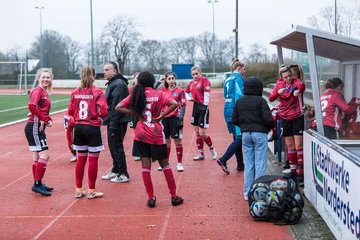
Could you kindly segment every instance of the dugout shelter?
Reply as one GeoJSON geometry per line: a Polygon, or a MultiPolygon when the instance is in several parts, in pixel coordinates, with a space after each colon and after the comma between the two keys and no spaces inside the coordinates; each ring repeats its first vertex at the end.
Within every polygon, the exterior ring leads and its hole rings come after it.
{"type": "Polygon", "coordinates": [[[293,26],[290,30],[273,39],[270,44],[276,45],[279,65],[284,64],[283,50],[287,49],[306,54],[311,88],[310,92],[315,110],[317,126],[317,131],[307,129],[304,133],[304,176],[305,184],[304,193],[325,221],[337,239],[360,239],[360,192],[357,185],[360,180],[360,140],[330,140],[324,136],[323,121],[320,100],[320,82],[326,79],[319,79],[319,65],[316,60],[321,57],[338,61],[338,70],[337,75],[344,81],[344,95],[346,102],[355,97],[360,97],[360,40],[301,26],[293,26]]]}

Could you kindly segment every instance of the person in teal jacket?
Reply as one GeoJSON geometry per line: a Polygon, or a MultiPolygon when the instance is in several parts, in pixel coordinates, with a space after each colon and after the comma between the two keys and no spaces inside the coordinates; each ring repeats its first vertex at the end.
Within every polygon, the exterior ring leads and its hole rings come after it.
{"type": "Polygon", "coordinates": [[[225,80],[224,85],[224,96],[225,100],[224,109],[224,117],[228,128],[228,132],[233,135],[233,141],[228,147],[226,151],[223,156],[218,159],[217,162],[222,169],[226,174],[230,173],[227,167],[227,161],[235,154],[237,161],[237,171],[243,171],[244,169],[242,149],[242,140],[241,131],[239,127],[232,124],[232,116],[234,107],[236,102],[240,97],[244,95],[244,75],[246,71],[245,64],[237,59],[232,62],[231,67],[232,72],[230,76],[225,80]]]}

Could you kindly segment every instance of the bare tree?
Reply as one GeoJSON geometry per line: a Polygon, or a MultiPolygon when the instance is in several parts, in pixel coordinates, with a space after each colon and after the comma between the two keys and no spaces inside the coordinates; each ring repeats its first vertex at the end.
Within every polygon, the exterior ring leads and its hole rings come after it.
{"type": "Polygon", "coordinates": [[[196,61],[196,55],[198,47],[198,42],[196,38],[194,37],[187,37],[189,38],[185,38],[181,43],[181,48],[183,49],[184,57],[184,62],[187,63],[195,63],[196,61]]]}
{"type": "Polygon", "coordinates": [[[138,48],[137,52],[139,57],[143,60],[144,64],[146,64],[147,69],[154,72],[163,71],[169,63],[168,56],[166,49],[162,47],[162,43],[156,40],[144,40],[146,41],[142,41],[138,48]]]}
{"type": "Polygon", "coordinates": [[[263,46],[258,43],[255,43],[250,46],[250,50],[247,58],[247,62],[252,63],[257,63],[264,62],[268,61],[267,49],[263,46]]]}
{"type": "Polygon", "coordinates": [[[107,23],[102,34],[102,38],[106,44],[109,44],[113,51],[115,57],[118,63],[120,72],[123,72],[125,68],[125,64],[128,60],[130,53],[135,50],[136,46],[140,39],[140,34],[135,27],[137,27],[134,18],[126,15],[119,15],[112,20],[107,23]]]}
{"type": "Polygon", "coordinates": [[[320,10],[319,14],[318,16],[312,15],[308,17],[308,21],[311,26],[315,28],[350,37],[356,29],[357,23],[359,22],[358,13],[359,9],[353,8],[346,9],[342,6],[338,6],[336,9],[336,20],[335,17],[335,8],[331,5],[320,10]]]}
{"type": "Polygon", "coordinates": [[[212,47],[213,49],[212,42],[212,37],[213,37],[212,33],[208,32],[205,32],[198,36],[198,44],[200,51],[201,55],[200,60],[201,65],[206,67],[210,68],[212,64],[212,47]]]}
{"type": "Polygon", "coordinates": [[[227,70],[229,70],[229,66],[230,64],[234,59],[235,52],[234,37],[230,37],[227,39],[218,41],[218,51],[216,57],[216,61],[218,68],[219,69],[223,68],[227,70]]]}
{"type": "Polygon", "coordinates": [[[66,60],[67,66],[67,70],[72,76],[73,77],[79,70],[81,66],[80,63],[80,56],[83,46],[82,48],[81,44],[75,41],[74,41],[69,37],[65,37],[64,39],[66,46],[66,50],[67,62],[66,60]]]}
{"type": "MultiPolygon", "coordinates": [[[[43,43],[42,41],[43,47],[43,67],[48,67],[53,69],[54,76],[57,78],[66,78],[67,74],[65,70],[66,68],[66,44],[62,35],[55,31],[51,30],[45,30],[43,33],[43,43]]],[[[29,56],[40,59],[40,50],[41,46],[40,35],[36,41],[32,43],[32,47],[29,51],[29,56]]]]}

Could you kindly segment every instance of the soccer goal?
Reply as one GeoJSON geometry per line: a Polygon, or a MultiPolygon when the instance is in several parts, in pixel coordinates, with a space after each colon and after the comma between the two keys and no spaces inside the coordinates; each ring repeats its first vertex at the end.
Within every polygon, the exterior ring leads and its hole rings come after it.
{"type": "Polygon", "coordinates": [[[23,94],[27,94],[28,88],[27,84],[28,80],[26,65],[26,62],[22,62],[18,61],[20,62],[0,62],[0,87],[3,88],[13,89],[14,93],[23,94]]]}

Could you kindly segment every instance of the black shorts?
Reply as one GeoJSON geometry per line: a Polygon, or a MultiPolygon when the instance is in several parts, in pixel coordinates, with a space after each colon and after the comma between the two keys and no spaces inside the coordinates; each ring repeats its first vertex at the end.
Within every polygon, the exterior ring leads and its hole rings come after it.
{"type": "Polygon", "coordinates": [[[104,150],[103,142],[102,138],[101,127],[99,126],[95,126],[80,124],[76,124],[75,127],[74,134],[73,149],[78,151],[82,151],[97,152],[104,150]]]}
{"type": "Polygon", "coordinates": [[[178,121],[179,123],[179,118],[175,116],[170,116],[172,117],[169,117],[162,119],[162,122],[164,129],[165,138],[170,138],[170,136],[174,139],[182,139],[182,130],[179,130],[178,121]]]}
{"type": "Polygon", "coordinates": [[[27,123],[24,130],[25,131],[25,135],[27,139],[29,147],[29,150],[33,152],[40,152],[46,150],[48,150],[48,146],[46,138],[45,130],[46,126],[42,132],[39,132],[40,123],[28,122],[27,123]]]}
{"type": "Polygon", "coordinates": [[[298,135],[303,135],[304,127],[304,117],[303,115],[299,117],[292,120],[287,120],[281,119],[282,135],[284,137],[298,135]]]}
{"type": "Polygon", "coordinates": [[[150,158],[154,161],[157,160],[166,159],[167,157],[167,148],[166,144],[157,145],[155,144],[151,144],[134,140],[133,149],[133,156],[138,156],[143,157],[150,158]]]}
{"type": "Polygon", "coordinates": [[[194,102],[193,110],[192,113],[191,124],[194,126],[198,126],[202,128],[208,128],[209,126],[209,111],[208,106],[204,105],[200,103],[194,102]]]}

